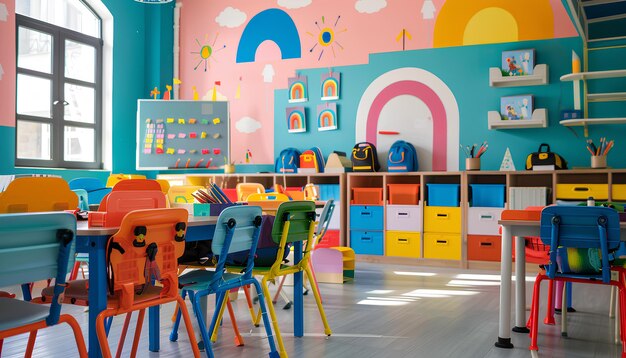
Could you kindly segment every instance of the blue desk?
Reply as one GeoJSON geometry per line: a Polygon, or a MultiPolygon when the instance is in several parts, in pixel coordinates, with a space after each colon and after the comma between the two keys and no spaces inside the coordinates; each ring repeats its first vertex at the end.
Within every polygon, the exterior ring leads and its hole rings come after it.
{"type": "MultiPolygon", "coordinates": [[[[108,238],[117,232],[117,227],[108,228],[88,227],[87,221],[79,221],[77,227],[76,252],[89,253],[89,321],[88,344],[90,358],[101,358],[101,353],[96,332],[96,319],[99,313],[107,309],[107,288],[105,252],[108,238]]],[[[211,237],[217,217],[189,217],[187,241],[205,240],[211,237]]],[[[149,347],[150,351],[158,351],[160,347],[159,336],[159,307],[149,308],[149,334],[150,338],[149,347]]]]}

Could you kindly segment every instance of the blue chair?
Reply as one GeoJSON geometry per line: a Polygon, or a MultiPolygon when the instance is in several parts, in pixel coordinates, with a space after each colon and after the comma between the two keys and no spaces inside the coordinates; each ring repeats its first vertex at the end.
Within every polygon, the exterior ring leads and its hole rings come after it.
{"type": "Polygon", "coordinates": [[[74,242],[76,227],[76,219],[71,213],[30,213],[26,214],[6,214],[0,215],[0,281],[0,287],[47,279],[55,277],[54,295],[50,306],[0,296],[0,340],[30,331],[30,335],[25,356],[31,356],[38,330],[61,323],[68,323],[73,330],[80,357],[87,357],[87,352],[82,332],[78,323],[71,315],[60,314],[62,297],[66,288],[65,280],[66,274],[73,261],[74,242]]]}
{"type": "Polygon", "coordinates": [[[72,189],[73,192],[77,195],[78,199],[78,209],[85,211],[89,211],[89,205],[88,194],[86,190],[84,189],[72,189]]]}
{"type": "Polygon", "coordinates": [[[610,285],[615,286],[619,289],[620,316],[622,349],[622,357],[626,357],[626,289],[624,285],[626,278],[626,269],[619,267],[611,266],[611,262],[614,258],[614,253],[620,245],[620,230],[618,213],[614,209],[603,207],[584,207],[550,206],[543,209],[541,213],[540,236],[544,244],[551,246],[549,264],[545,266],[545,271],[538,274],[534,285],[533,298],[531,309],[531,343],[529,348],[533,357],[538,357],[537,335],[538,331],[539,297],[541,280],[547,279],[556,281],[610,285]],[[613,270],[619,274],[619,280],[611,280],[611,274],[613,270]]]}
{"type": "Polygon", "coordinates": [[[76,178],[70,181],[69,184],[70,189],[74,190],[77,189],[83,189],[87,192],[88,196],[88,203],[95,205],[99,204],[102,200],[104,196],[111,192],[112,188],[106,187],[102,182],[102,181],[96,178],[91,178],[86,177],[82,178],[76,178]]]}
{"type": "MultiPolygon", "coordinates": [[[[213,316],[208,333],[200,303],[201,297],[216,293],[216,302],[220,305],[227,299],[229,290],[249,285],[254,285],[257,292],[270,348],[269,357],[279,357],[275,344],[263,297],[263,292],[259,283],[252,275],[256,250],[260,232],[262,209],[257,206],[235,206],[225,209],[219,216],[212,242],[212,253],[219,253],[218,260],[214,271],[199,269],[179,276],[179,284],[183,289],[183,297],[188,295],[193,302],[193,306],[199,325],[207,357],[214,358],[210,337],[216,326],[220,310],[216,309],[213,316]],[[248,251],[247,265],[240,273],[226,273],[225,267],[228,254],[242,251],[248,251]]],[[[170,338],[172,342],[176,340],[181,315],[179,310],[170,338]]]]}

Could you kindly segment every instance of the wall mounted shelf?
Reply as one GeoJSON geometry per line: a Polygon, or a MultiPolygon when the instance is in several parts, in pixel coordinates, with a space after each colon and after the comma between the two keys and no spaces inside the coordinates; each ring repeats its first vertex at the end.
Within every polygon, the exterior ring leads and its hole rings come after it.
{"type": "Polygon", "coordinates": [[[547,109],[534,109],[530,119],[512,120],[503,120],[500,112],[494,111],[488,111],[488,129],[509,129],[532,128],[546,128],[548,124],[547,109]]]}
{"type": "Polygon", "coordinates": [[[489,82],[491,87],[504,87],[525,86],[544,85],[548,83],[549,77],[547,64],[538,64],[534,67],[532,75],[516,76],[503,76],[500,68],[492,67],[489,70],[489,82]]]}
{"type": "Polygon", "coordinates": [[[620,124],[626,124],[626,118],[583,118],[581,119],[563,120],[559,122],[561,125],[568,126],[578,126],[597,125],[620,124]]]}
{"type": "Polygon", "coordinates": [[[613,78],[626,77],[626,70],[609,70],[607,71],[602,71],[584,72],[572,73],[561,76],[560,79],[562,81],[568,81],[583,80],[598,79],[613,78]]]}

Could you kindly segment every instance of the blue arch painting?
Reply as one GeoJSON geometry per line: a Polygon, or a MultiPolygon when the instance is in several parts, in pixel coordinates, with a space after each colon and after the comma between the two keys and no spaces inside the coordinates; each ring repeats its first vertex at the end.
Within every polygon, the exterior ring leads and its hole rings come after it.
{"type": "Polygon", "coordinates": [[[265,41],[269,40],[273,42],[280,48],[282,59],[301,58],[301,43],[297,28],[291,17],[285,11],[278,9],[269,9],[261,12],[252,18],[246,27],[243,32],[238,46],[236,63],[254,62],[257,48],[265,41]]]}

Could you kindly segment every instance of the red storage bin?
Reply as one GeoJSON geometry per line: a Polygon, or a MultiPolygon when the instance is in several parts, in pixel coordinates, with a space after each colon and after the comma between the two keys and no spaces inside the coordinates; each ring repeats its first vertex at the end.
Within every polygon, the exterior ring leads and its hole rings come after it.
{"type": "Polygon", "coordinates": [[[338,230],[327,230],[327,231],[321,240],[317,243],[316,248],[330,248],[340,246],[340,231],[338,230]]]}
{"type": "Polygon", "coordinates": [[[352,188],[352,198],[351,204],[356,205],[383,205],[383,201],[382,196],[383,188],[356,188],[352,188]]]}
{"type": "Polygon", "coordinates": [[[491,261],[499,262],[501,255],[501,237],[494,235],[467,235],[467,256],[468,260],[491,261]]]}
{"type": "Polygon", "coordinates": [[[419,184],[388,184],[388,199],[390,205],[417,205],[419,202],[419,184]]]}

